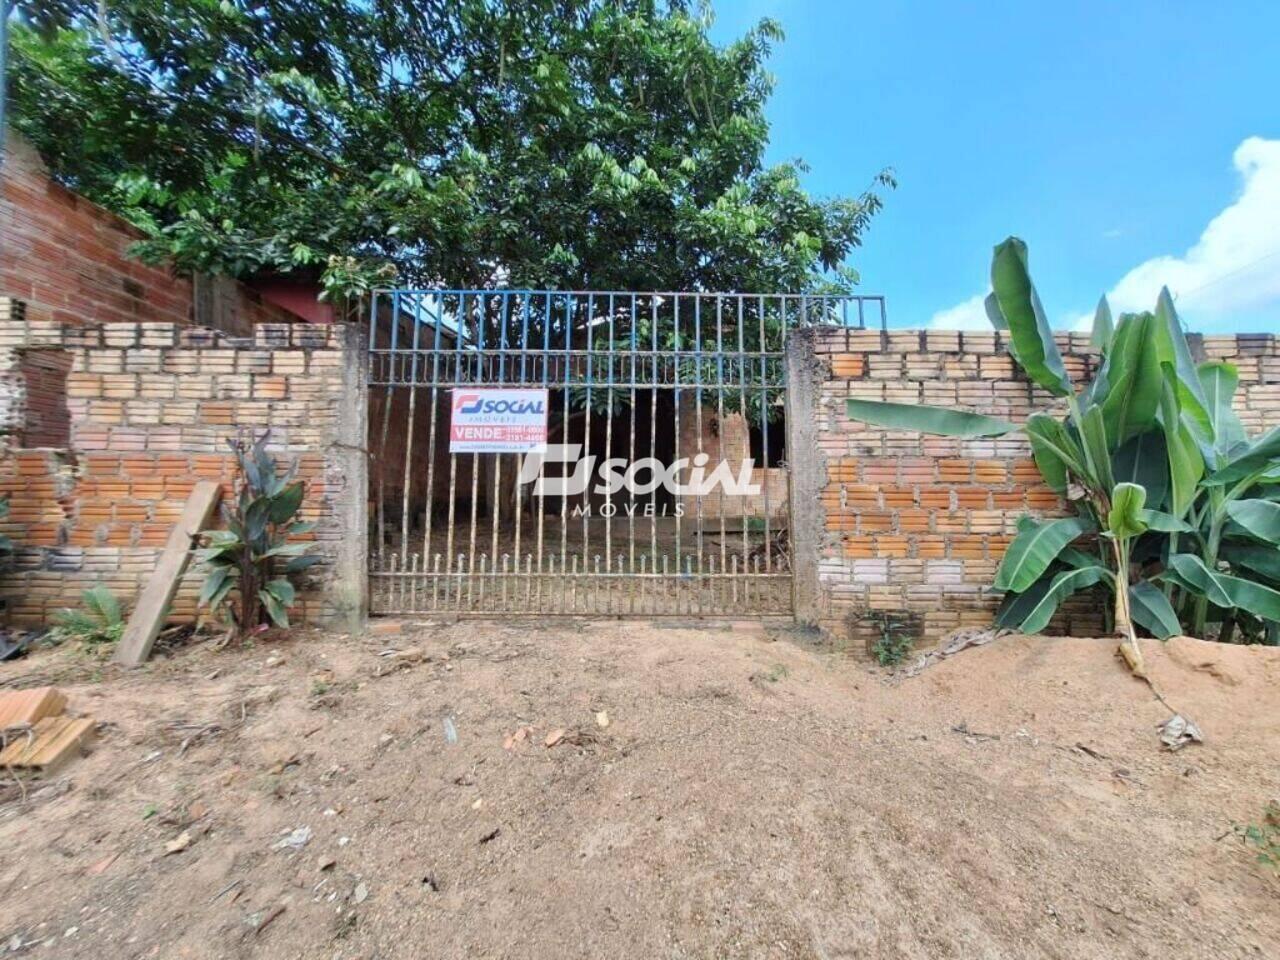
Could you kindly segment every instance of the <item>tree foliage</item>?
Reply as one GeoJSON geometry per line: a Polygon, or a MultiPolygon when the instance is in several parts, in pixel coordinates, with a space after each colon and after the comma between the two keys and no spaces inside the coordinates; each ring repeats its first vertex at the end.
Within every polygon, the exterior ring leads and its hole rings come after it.
{"type": "Polygon", "coordinates": [[[335,292],[356,293],[396,276],[400,284],[635,289],[799,290],[848,286],[857,279],[844,265],[894,181],[886,170],[860,196],[817,200],[800,186],[801,161],[766,166],[763,159],[769,132],[764,110],[772,82],[764,67],[780,28],[768,19],[724,48],[709,40],[710,13],[683,0],[44,0],[21,9],[13,31],[13,121],[67,185],[122,213],[147,232],[140,253],[188,269],[237,275],[291,271],[323,276],[335,292]]]}

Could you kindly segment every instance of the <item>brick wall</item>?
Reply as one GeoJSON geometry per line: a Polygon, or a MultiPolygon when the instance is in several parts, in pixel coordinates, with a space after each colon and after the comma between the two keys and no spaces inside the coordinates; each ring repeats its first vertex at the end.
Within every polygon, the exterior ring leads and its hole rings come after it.
{"type": "MultiPolygon", "coordinates": [[[[739,520],[744,517],[770,517],[775,529],[780,525],[784,526],[788,508],[789,486],[787,469],[775,465],[786,456],[770,455],[768,467],[763,466],[764,458],[758,454],[752,458],[750,431],[747,419],[740,413],[728,412],[721,418],[717,409],[708,404],[698,411],[694,391],[680,391],[677,402],[682,409],[677,447],[680,457],[690,461],[680,475],[680,483],[689,483],[694,468],[693,461],[699,453],[707,455],[705,471],[712,472],[724,462],[735,479],[741,475],[744,459],[754,459],[749,481],[760,490],[759,494],[726,496],[715,494],[705,497],[681,496],[688,516],[700,516],[704,521],[739,520]]],[[[776,422],[769,428],[777,434],[785,431],[784,423],[776,422]]]]}
{"type": "MultiPolygon", "coordinates": [[[[821,501],[825,530],[818,569],[822,622],[834,633],[858,643],[875,641],[887,616],[930,642],[963,625],[987,625],[1000,596],[989,585],[1022,514],[1051,515],[1064,513],[1064,505],[1042,481],[1022,437],[963,440],[886,430],[849,419],[844,409],[847,397],[967,409],[1020,422],[1036,410],[1055,409],[1055,399],[1020,375],[997,333],[942,331],[862,331],[831,328],[818,331],[812,342],[822,372],[816,405],[820,469],[826,471],[821,501]]],[[[1280,343],[1274,335],[1193,336],[1193,349],[1206,359],[1226,359],[1238,367],[1241,386],[1235,405],[1251,434],[1280,423],[1280,343]]],[[[1085,597],[1068,603],[1051,629],[1078,635],[1092,635],[1102,628],[1097,603],[1085,597]]],[[[1081,383],[1092,377],[1097,360],[1083,334],[1060,334],[1057,340],[1072,378],[1081,383]]]]}
{"type": "MultiPolygon", "coordinates": [[[[0,494],[10,497],[10,514],[0,525],[17,546],[13,567],[0,578],[0,599],[11,622],[39,622],[57,607],[74,605],[82,588],[104,582],[128,604],[150,572],[196,480],[208,478],[231,490],[235,462],[225,442],[240,430],[272,429],[272,446],[284,461],[296,460],[307,486],[302,515],[317,522],[315,551],[332,560],[345,536],[341,514],[363,491],[349,474],[339,435],[339,419],[357,405],[346,350],[349,328],[266,324],[255,327],[253,338],[232,338],[215,331],[160,322],[69,326],[25,317],[20,303],[0,297],[0,494]],[[33,449],[28,428],[31,357],[63,364],[66,443],[58,449],[33,449]]],[[[324,620],[336,612],[329,587],[333,567],[318,564],[296,611],[302,619],[324,620]]],[[[175,619],[190,619],[201,574],[191,570],[172,609],[175,619]]]]}
{"type": "Polygon", "coordinates": [[[6,154],[0,170],[0,293],[24,301],[32,320],[66,323],[162,322],[180,325],[200,324],[237,335],[249,335],[256,322],[297,322],[299,317],[263,299],[258,293],[228,278],[205,278],[196,284],[164,267],[148,266],[129,256],[128,249],[142,235],[127,222],[53,181],[34,149],[10,133],[5,143],[6,154]]]}

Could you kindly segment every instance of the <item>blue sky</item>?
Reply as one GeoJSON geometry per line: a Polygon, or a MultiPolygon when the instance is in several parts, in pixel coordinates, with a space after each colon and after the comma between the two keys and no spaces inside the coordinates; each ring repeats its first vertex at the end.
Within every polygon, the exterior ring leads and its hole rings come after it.
{"type": "Polygon", "coordinates": [[[773,129],[769,160],[803,157],[812,167],[805,184],[817,195],[858,193],[881,166],[894,166],[901,183],[850,262],[862,272],[864,292],[886,294],[893,326],[980,325],[991,246],[1012,232],[1029,242],[1033,275],[1054,324],[1069,328],[1091,312],[1099,294],[1108,292],[1117,311],[1151,306],[1161,283],[1170,285],[1188,328],[1201,331],[1280,330],[1280,3],[1237,0],[1140,2],[853,2],[837,0],[718,0],[713,35],[723,42],[766,15],[780,21],[787,35],[769,64],[778,82],[768,111],[773,129]]]}

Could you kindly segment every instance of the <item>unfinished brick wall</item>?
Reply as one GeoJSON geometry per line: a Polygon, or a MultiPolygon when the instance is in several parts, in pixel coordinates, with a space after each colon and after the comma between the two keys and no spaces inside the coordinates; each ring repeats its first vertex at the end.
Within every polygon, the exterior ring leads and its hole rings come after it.
{"type": "MultiPolygon", "coordinates": [[[[699,453],[707,455],[705,470],[713,471],[722,463],[727,464],[733,477],[740,477],[745,459],[753,459],[748,481],[760,490],[758,494],[726,496],[713,494],[707,497],[681,496],[689,516],[700,516],[704,521],[739,520],[744,517],[770,518],[774,529],[784,525],[788,509],[789,485],[787,469],[776,464],[786,456],[771,455],[767,469],[761,455],[752,456],[750,429],[747,419],[740,413],[728,412],[721,418],[718,410],[708,405],[698,412],[694,391],[681,391],[679,403],[682,407],[677,448],[680,457],[690,461],[679,477],[682,483],[688,483],[694,469],[694,460],[699,453]]],[[[785,432],[785,424],[776,421],[770,429],[776,433],[785,432]]]]}
{"type": "Polygon", "coordinates": [[[196,284],[164,267],[148,266],[129,256],[127,249],[143,235],[122,219],[53,181],[34,149],[11,133],[3,145],[6,151],[0,179],[0,293],[24,301],[31,319],[64,323],[165,322],[180,325],[203,325],[239,336],[250,335],[258,322],[296,322],[299,317],[270,303],[245,286],[227,278],[205,278],[196,284]]]}
{"type": "MultiPolygon", "coordinates": [[[[218,480],[228,494],[234,474],[234,459],[225,441],[239,432],[272,429],[272,445],[283,461],[296,460],[307,486],[302,516],[317,523],[314,551],[332,561],[351,532],[343,527],[344,513],[356,501],[362,516],[364,492],[349,469],[350,453],[340,441],[340,419],[360,402],[350,370],[350,327],[291,324],[257,326],[253,338],[231,338],[214,331],[159,322],[69,326],[25,317],[20,303],[0,297],[0,494],[10,497],[10,515],[0,526],[17,547],[12,568],[0,576],[0,600],[11,623],[39,623],[57,608],[76,604],[81,589],[104,583],[130,604],[150,572],[196,480],[218,480]],[[32,449],[33,434],[27,430],[30,357],[64,358],[67,443],[58,449],[32,449]]],[[[331,562],[313,567],[295,614],[301,620],[325,620],[336,614],[331,562]]],[[[189,571],[172,609],[174,620],[192,618],[201,573],[189,571]]]]}
{"type": "MultiPolygon", "coordinates": [[[[987,625],[1000,598],[989,584],[1023,514],[1050,515],[1065,513],[1063,502],[1043,483],[1022,437],[964,440],[885,430],[849,419],[844,399],[857,398],[965,409],[1022,422],[1031,412],[1055,408],[1054,398],[1031,383],[1016,369],[998,333],[988,332],[924,331],[869,331],[823,328],[810,341],[822,373],[817,399],[818,468],[826,472],[820,501],[825,530],[818,567],[820,619],[829,630],[858,644],[874,642],[889,623],[932,642],[960,626],[987,625]]],[[[1280,424],[1280,343],[1274,335],[1193,336],[1193,350],[1206,359],[1227,359],[1238,367],[1240,378],[1236,407],[1251,434],[1280,424]]],[[[1052,630],[1089,636],[1102,629],[1098,603],[1079,597],[1065,606],[1052,630]]],[[[1098,359],[1083,334],[1059,334],[1058,341],[1071,377],[1079,383],[1091,378],[1098,359]]]]}

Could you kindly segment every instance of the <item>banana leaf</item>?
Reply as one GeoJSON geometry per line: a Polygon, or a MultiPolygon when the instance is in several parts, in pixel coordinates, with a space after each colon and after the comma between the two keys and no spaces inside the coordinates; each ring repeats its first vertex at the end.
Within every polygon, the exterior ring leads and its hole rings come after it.
{"type": "MultiPolygon", "coordinates": [[[[990,293],[984,300],[984,308],[989,321],[996,331],[1008,331],[1008,325],[1001,311],[995,293],[990,293]]],[[[1016,352],[1012,344],[1010,344],[1010,351],[1016,359],[1016,352]]]]}
{"type": "Polygon", "coordinates": [[[1193,527],[1184,521],[1166,512],[1155,510],[1143,509],[1138,512],[1138,517],[1146,529],[1161,532],[1193,532],[1193,527]]]}
{"type": "Polygon", "coordinates": [[[290,625],[286,609],[279,599],[272,593],[265,589],[258,590],[258,597],[272,622],[278,627],[286,628],[290,625]]]}
{"type": "Polygon", "coordinates": [[[1224,464],[1237,448],[1247,442],[1243,426],[1233,409],[1232,402],[1238,383],[1238,373],[1233,365],[1221,362],[1210,362],[1199,365],[1197,372],[1207,404],[1211,435],[1202,446],[1206,463],[1210,469],[1215,469],[1224,464]]]}
{"type": "Polygon", "coordinates": [[[1256,473],[1268,469],[1276,459],[1280,459],[1280,428],[1278,426],[1248,446],[1237,445],[1228,455],[1227,463],[1204,479],[1204,484],[1208,486],[1222,485],[1236,482],[1256,473]]]}
{"type": "Polygon", "coordinates": [[[1270,544],[1280,544],[1280,504],[1264,499],[1248,499],[1229,502],[1226,507],[1227,515],[1253,537],[1270,544]]]}
{"type": "Polygon", "coordinates": [[[855,399],[847,399],[846,404],[847,415],[851,418],[890,429],[919,431],[925,433],[956,437],[976,437],[999,436],[1019,430],[1018,425],[989,416],[937,407],[855,399]]]}
{"type": "Polygon", "coordinates": [[[1037,412],[1029,417],[1024,428],[1032,449],[1033,458],[1047,484],[1057,493],[1064,494],[1067,490],[1070,472],[1079,476],[1085,474],[1085,456],[1076,440],[1061,422],[1048,414],[1037,412]]]}
{"type": "Polygon", "coordinates": [[[1041,577],[1066,546],[1083,534],[1094,530],[1093,525],[1082,519],[1073,517],[1054,520],[1043,523],[1020,524],[1020,531],[1008,548],[997,571],[993,585],[996,589],[1020,593],[1026,590],[1041,577]]]}
{"type": "Polygon", "coordinates": [[[991,271],[992,287],[1000,313],[1006,323],[1014,348],[1016,360],[1031,380],[1056,396],[1066,396],[1072,393],[1072,385],[1039,298],[1028,272],[1026,244],[1018,238],[1010,237],[994,249],[991,271]]]}
{"type": "Polygon", "coordinates": [[[1181,624],[1167,597],[1160,589],[1148,581],[1141,581],[1129,587],[1130,613],[1132,620],[1142,626],[1152,634],[1162,640],[1182,633],[1181,624]]]}
{"type": "Polygon", "coordinates": [[[1072,594],[1091,587],[1112,576],[1109,571],[1098,565],[1086,568],[1064,571],[1054,577],[1044,595],[1032,608],[1018,626],[1025,633],[1038,633],[1046,627],[1062,602],[1072,594]]]}
{"type": "Polygon", "coordinates": [[[1175,581],[1208,598],[1209,602],[1219,607],[1229,609],[1238,608],[1266,620],[1280,621],[1280,592],[1257,583],[1247,580],[1210,570],[1199,557],[1191,554],[1177,554],[1169,558],[1169,569],[1175,576],[1175,581]]]}
{"type": "Polygon", "coordinates": [[[1108,348],[1114,333],[1114,324],[1111,310],[1105,295],[1100,298],[1096,309],[1090,337],[1090,346],[1104,353],[1108,348]]]}
{"type": "Polygon", "coordinates": [[[1123,444],[1128,438],[1153,430],[1163,388],[1163,379],[1158,348],[1154,338],[1155,319],[1150,313],[1122,316],[1105,363],[1108,388],[1101,404],[1109,441],[1114,445],[1123,444]]]}
{"type": "Polygon", "coordinates": [[[1169,480],[1168,506],[1171,513],[1178,518],[1184,517],[1199,493],[1199,483],[1204,471],[1203,456],[1191,430],[1181,417],[1181,406],[1178,400],[1178,387],[1176,371],[1171,363],[1161,363],[1164,381],[1161,402],[1161,419],[1167,453],[1166,463],[1169,480]]]}
{"type": "Polygon", "coordinates": [[[1165,501],[1170,483],[1168,454],[1163,433],[1157,429],[1134,437],[1122,445],[1111,457],[1111,464],[1114,481],[1138,484],[1146,490],[1146,502],[1153,509],[1158,509],[1165,501]]]}
{"type": "Polygon", "coordinates": [[[1096,405],[1087,408],[1081,419],[1079,435],[1086,457],[1088,472],[1086,479],[1095,490],[1110,490],[1116,482],[1112,469],[1111,456],[1112,448],[1108,440],[1108,432],[1101,407],[1096,405]]]}
{"type": "Polygon", "coordinates": [[[304,495],[304,482],[296,481],[285,487],[281,487],[273,497],[268,514],[271,522],[276,523],[282,523],[288,520],[296,513],[300,506],[304,495]]]}
{"type": "Polygon", "coordinates": [[[1013,629],[1018,629],[1035,608],[1045,597],[1052,585],[1054,575],[1047,575],[1042,577],[1025,590],[1019,593],[1011,591],[1007,592],[996,612],[994,622],[996,626],[1013,629]]]}
{"type": "Polygon", "coordinates": [[[1137,536],[1146,531],[1147,526],[1142,516],[1147,492],[1139,485],[1130,483],[1118,483],[1112,491],[1111,507],[1107,520],[1109,533],[1120,540],[1137,536]]]}
{"type": "Polygon", "coordinates": [[[1236,568],[1245,568],[1270,580],[1280,582],[1280,550],[1273,546],[1252,543],[1227,541],[1220,546],[1219,556],[1236,568]]]}
{"type": "Polygon", "coordinates": [[[1170,364],[1174,371],[1177,396],[1181,414],[1197,435],[1207,437],[1210,430],[1209,406],[1181,323],[1167,287],[1162,287],[1157,300],[1155,331],[1161,364],[1170,364]]]}

